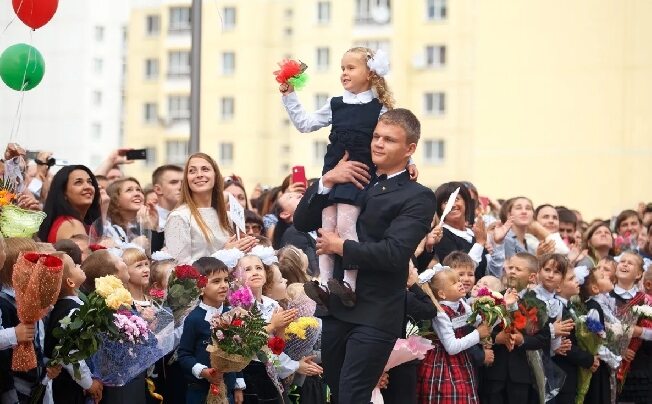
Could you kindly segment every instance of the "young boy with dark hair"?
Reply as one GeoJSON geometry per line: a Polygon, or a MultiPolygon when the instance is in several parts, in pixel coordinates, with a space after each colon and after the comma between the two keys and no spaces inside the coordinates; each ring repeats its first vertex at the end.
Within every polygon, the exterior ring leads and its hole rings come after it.
{"type": "Polygon", "coordinates": [[[230,403],[234,403],[234,397],[239,396],[237,402],[243,402],[244,380],[233,373],[227,373],[222,376],[210,368],[210,358],[206,349],[211,340],[210,321],[213,316],[221,314],[229,310],[225,303],[228,290],[229,269],[221,260],[210,257],[203,257],[192,264],[200,274],[207,278],[206,286],[201,289],[201,300],[198,306],[185,319],[183,332],[178,349],[178,360],[188,384],[186,395],[186,404],[193,404],[205,403],[211,384],[218,384],[223,376],[227,391],[227,395],[230,403]]]}

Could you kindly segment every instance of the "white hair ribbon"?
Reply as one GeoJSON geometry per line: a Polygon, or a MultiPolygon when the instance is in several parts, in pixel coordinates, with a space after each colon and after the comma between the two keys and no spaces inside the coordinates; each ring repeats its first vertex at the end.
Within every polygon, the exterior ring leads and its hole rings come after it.
{"type": "Polygon", "coordinates": [[[174,260],[174,257],[173,257],[166,251],[161,250],[156,252],[151,255],[151,260],[153,261],[157,261],[174,260]]]}
{"type": "Polygon", "coordinates": [[[429,282],[436,274],[444,270],[449,269],[451,268],[447,266],[443,266],[440,264],[436,264],[433,268],[427,269],[418,276],[419,280],[418,283],[421,284],[429,282]]]}
{"type": "Polygon", "coordinates": [[[589,275],[590,271],[587,266],[578,266],[574,268],[574,272],[577,279],[579,285],[583,285],[587,276],[589,275]]]}
{"type": "Polygon", "coordinates": [[[278,263],[278,258],[276,257],[274,249],[271,247],[267,247],[259,245],[253,247],[248,255],[254,255],[260,258],[262,262],[266,265],[270,265],[274,263],[278,263]]]}
{"type": "Polygon", "coordinates": [[[219,250],[210,256],[217,259],[224,263],[229,269],[234,269],[240,259],[244,256],[243,252],[236,248],[232,248],[226,249],[219,250]]]}
{"type": "Polygon", "coordinates": [[[367,60],[367,65],[371,71],[374,71],[378,76],[382,77],[386,76],[389,72],[389,59],[387,53],[382,50],[383,49],[379,49],[367,60]]]}

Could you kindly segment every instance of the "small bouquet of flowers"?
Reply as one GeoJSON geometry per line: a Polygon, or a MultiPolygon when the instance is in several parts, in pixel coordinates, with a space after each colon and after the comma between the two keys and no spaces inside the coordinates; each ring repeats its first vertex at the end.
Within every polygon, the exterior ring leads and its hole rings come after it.
{"type": "Polygon", "coordinates": [[[147,341],[149,338],[149,331],[147,322],[137,315],[136,315],[129,310],[123,309],[114,314],[114,323],[118,329],[118,336],[117,341],[123,343],[130,343],[135,344],[147,341]]]}
{"type": "Polygon", "coordinates": [[[0,177],[0,231],[4,237],[30,237],[39,230],[39,228],[46,216],[45,212],[23,209],[13,203],[17,195],[17,191],[21,191],[22,177],[22,172],[14,170],[12,174],[6,165],[4,175],[0,177]]]}
{"type": "MultiPolygon", "coordinates": [[[[631,307],[631,311],[634,316],[638,318],[636,325],[645,328],[652,328],[652,306],[646,304],[642,305],[634,305],[631,307]]],[[[631,366],[631,362],[624,359],[617,373],[616,377],[620,388],[624,385],[626,378],[631,366]]],[[[641,347],[642,343],[641,338],[636,337],[632,338],[627,348],[635,352],[641,347]]]]}
{"type": "Polygon", "coordinates": [[[229,289],[227,296],[227,300],[231,307],[243,308],[245,311],[251,308],[254,302],[254,297],[250,287],[243,286],[237,289],[229,289]]]}
{"type": "Polygon", "coordinates": [[[301,90],[306,85],[308,78],[307,74],[304,72],[307,70],[307,66],[304,62],[287,59],[284,59],[278,63],[280,69],[273,72],[276,78],[276,81],[282,85],[288,86],[291,85],[297,90],[301,90]]]}
{"type": "Polygon", "coordinates": [[[190,312],[197,304],[200,293],[200,289],[206,285],[206,277],[201,276],[195,268],[189,265],[180,265],[175,267],[170,276],[168,282],[168,289],[167,293],[166,304],[171,310],[174,317],[175,327],[180,326],[190,312]]]}
{"type": "MultiPolygon", "coordinates": [[[[591,308],[586,315],[579,316],[575,326],[575,334],[579,348],[595,356],[605,341],[607,336],[605,328],[601,322],[597,310],[591,308]]],[[[592,374],[591,370],[582,367],[578,367],[578,378],[576,402],[583,402],[589,387],[592,374]]]]}
{"type": "Polygon", "coordinates": [[[312,352],[320,334],[321,329],[319,321],[314,317],[301,317],[287,325],[285,332],[286,341],[285,352],[292,360],[298,361],[312,352]]]}
{"type": "MultiPolygon", "coordinates": [[[[207,350],[210,354],[211,368],[222,373],[231,372],[238,372],[245,368],[259,351],[268,343],[268,336],[264,328],[266,323],[256,305],[253,305],[249,311],[241,307],[237,307],[223,314],[214,316],[211,320],[211,344],[208,345],[207,350]]],[[[223,402],[226,392],[226,388],[223,381],[220,386],[211,386],[211,393],[208,397],[208,403],[218,403],[223,402]]]]}
{"type": "MultiPolygon", "coordinates": [[[[17,315],[22,323],[31,324],[36,323],[46,315],[51,305],[55,303],[58,297],[61,285],[63,266],[62,260],[54,256],[32,252],[27,252],[20,255],[13,269],[12,282],[15,292],[17,315]]],[[[12,365],[12,370],[24,372],[37,367],[36,353],[32,342],[22,342],[13,350],[12,365]]]]}
{"type": "MultiPolygon", "coordinates": [[[[476,323],[478,316],[480,317],[483,323],[487,325],[491,329],[499,322],[504,328],[508,327],[510,323],[510,319],[505,306],[502,294],[488,290],[488,288],[484,287],[477,291],[477,297],[473,302],[471,306],[472,312],[468,318],[467,323],[472,325],[476,323]]],[[[489,336],[482,340],[484,344],[491,344],[491,337],[489,336]]]]}

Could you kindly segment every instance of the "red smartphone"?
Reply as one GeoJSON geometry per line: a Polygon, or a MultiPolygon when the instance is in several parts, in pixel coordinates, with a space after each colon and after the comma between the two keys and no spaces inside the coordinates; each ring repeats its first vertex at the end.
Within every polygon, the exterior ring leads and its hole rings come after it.
{"type": "Polygon", "coordinates": [[[292,177],[291,179],[292,183],[303,183],[306,188],[307,188],[307,179],[305,173],[305,167],[303,166],[296,166],[292,167],[292,177]]]}

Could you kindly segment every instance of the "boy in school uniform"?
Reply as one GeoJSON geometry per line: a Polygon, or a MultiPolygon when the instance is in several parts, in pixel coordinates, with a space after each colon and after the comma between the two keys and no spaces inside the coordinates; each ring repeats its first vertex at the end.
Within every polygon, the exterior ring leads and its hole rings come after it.
{"type": "Polygon", "coordinates": [[[199,273],[207,278],[206,286],[202,290],[200,303],[185,319],[183,332],[178,349],[178,360],[188,385],[186,396],[186,404],[193,404],[205,403],[209,392],[210,384],[218,384],[223,376],[227,390],[228,403],[243,402],[244,380],[233,373],[219,375],[210,368],[210,358],[206,348],[211,340],[211,332],[209,322],[213,316],[221,314],[229,310],[225,302],[228,290],[229,271],[227,266],[218,259],[210,257],[204,257],[192,263],[199,273]],[[238,396],[238,401],[234,399],[238,396]]]}

